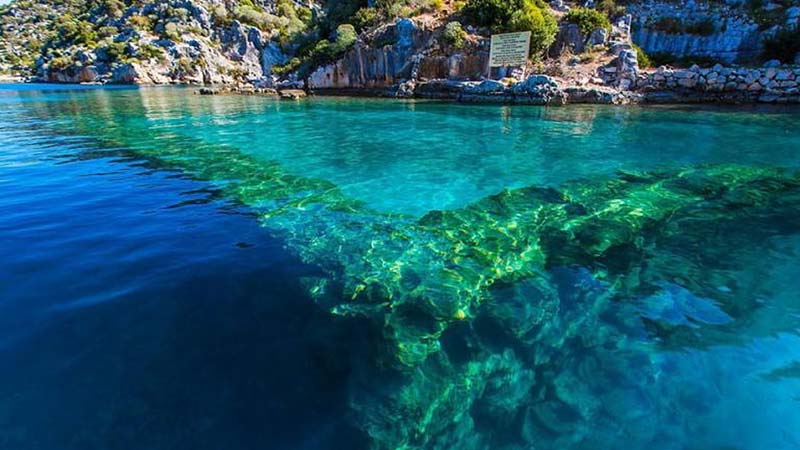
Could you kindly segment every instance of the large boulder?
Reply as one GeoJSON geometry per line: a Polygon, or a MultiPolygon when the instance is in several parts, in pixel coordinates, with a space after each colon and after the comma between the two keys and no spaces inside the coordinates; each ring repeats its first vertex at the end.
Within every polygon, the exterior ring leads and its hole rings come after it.
{"type": "Polygon", "coordinates": [[[137,82],[139,75],[136,66],[132,64],[121,64],[113,67],[112,70],[111,82],[121,84],[129,84],[137,82]]]}
{"type": "Polygon", "coordinates": [[[578,25],[569,23],[562,23],[559,29],[554,43],[549,50],[549,55],[556,58],[566,53],[577,54],[583,53],[585,49],[586,36],[582,34],[578,25]]]}
{"type": "Polygon", "coordinates": [[[463,89],[465,93],[483,95],[501,93],[505,91],[506,87],[504,84],[496,80],[487,80],[489,79],[481,81],[480,83],[466,83],[463,89]]]}
{"type": "Polygon", "coordinates": [[[513,86],[512,91],[516,98],[516,102],[536,104],[555,104],[557,105],[566,103],[567,97],[565,93],[559,87],[558,83],[551,77],[544,75],[535,74],[530,76],[525,80],[513,86]]]}
{"type": "Polygon", "coordinates": [[[526,94],[539,92],[545,89],[558,88],[558,84],[554,78],[546,75],[536,74],[530,76],[525,80],[513,86],[513,92],[516,94],[526,94]]]}
{"type": "Polygon", "coordinates": [[[590,35],[587,42],[588,46],[605,45],[608,40],[608,31],[604,28],[596,28],[590,35]]]}

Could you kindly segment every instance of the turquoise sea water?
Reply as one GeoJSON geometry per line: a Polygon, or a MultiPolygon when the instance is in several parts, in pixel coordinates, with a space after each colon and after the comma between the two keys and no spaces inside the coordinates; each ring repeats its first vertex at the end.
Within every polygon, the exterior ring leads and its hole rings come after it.
{"type": "Polygon", "coordinates": [[[0,90],[0,449],[269,448],[548,449],[552,448],[771,449],[800,448],[800,180],[800,111],[763,109],[468,106],[438,102],[324,98],[295,103],[259,97],[195,96],[188,89],[73,88],[9,85],[0,90]]]}

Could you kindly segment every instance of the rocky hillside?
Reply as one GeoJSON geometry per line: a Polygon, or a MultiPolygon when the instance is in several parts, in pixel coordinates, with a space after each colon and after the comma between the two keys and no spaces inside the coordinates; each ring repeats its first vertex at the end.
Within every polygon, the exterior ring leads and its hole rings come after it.
{"type": "MultiPolygon", "coordinates": [[[[488,53],[488,36],[497,32],[532,31],[532,59],[525,71],[549,74],[573,84],[596,84],[625,89],[633,86],[640,66],[738,64],[750,65],[800,63],[800,0],[726,0],[675,2],[671,0],[586,0],[585,5],[555,0],[548,4],[538,0],[32,0],[16,0],[0,9],[0,73],[29,76],[45,82],[79,82],[236,84],[244,82],[266,87],[277,83],[339,89],[381,87],[431,79],[470,80],[485,76],[488,53]]],[[[495,72],[493,78],[520,77],[522,70],[495,72]]]]}
{"type": "Polygon", "coordinates": [[[304,30],[314,14],[310,8],[284,0],[273,3],[256,3],[248,1],[186,0],[50,0],[40,1],[18,0],[3,8],[0,19],[3,40],[0,48],[1,68],[5,71],[37,76],[46,82],[80,82],[163,83],[177,81],[197,83],[227,83],[263,78],[273,64],[283,62],[285,57],[280,48],[281,39],[304,30]]]}

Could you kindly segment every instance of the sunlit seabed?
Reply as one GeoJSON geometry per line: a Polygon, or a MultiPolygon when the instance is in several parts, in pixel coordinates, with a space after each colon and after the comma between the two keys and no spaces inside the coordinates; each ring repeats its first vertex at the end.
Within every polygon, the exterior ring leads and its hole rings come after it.
{"type": "Polygon", "coordinates": [[[142,448],[142,432],[148,448],[202,447],[253,448],[797,448],[800,444],[800,369],[797,253],[800,248],[800,113],[790,111],[677,108],[529,108],[353,99],[319,99],[297,103],[257,97],[198,97],[183,89],[61,89],[12,86],[0,89],[0,230],[4,236],[0,349],[0,445],[27,448],[142,448]],[[91,378],[92,385],[62,393],[65,380],[91,378]],[[219,346],[220,312],[227,315],[225,341],[251,341],[219,346]],[[48,403],[69,406],[54,413],[48,403]],[[60,351],[44,350],[55,339],[60,351]],[[34,431],[45,426],[53,438],[34,431]]]}

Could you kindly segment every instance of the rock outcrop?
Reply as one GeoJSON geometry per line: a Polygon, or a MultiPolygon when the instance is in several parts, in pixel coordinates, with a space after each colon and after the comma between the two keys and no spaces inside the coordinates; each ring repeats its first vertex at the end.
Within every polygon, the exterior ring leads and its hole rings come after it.
{"type": "Polygon", "coordinates": [[[79,1],[65,3],[52,0],[36,3],[19,0],[0,12],[0,30],[13,52],[0,45],[0,63],[10,64],[9,70],[28,71],[42,81],[62,83],[128,83],[149,84],[180,83],[231,84],[261,80],[270,75],[272,65],[286,62],[286,57],[271,38],[272,34],[227,15],[229,11],[223,4],[210,0],[148,0],[140,2],[109,2],[106,6],[94,8],[79,1]],[[33,43],[23,49],[23,42],[15,37],[16,32],[33,43]]]}
{"type": "Polygon", "coordinates": [[[755,60],[761,53],[765,34],[754,20],[741,8],[724,4],[693,1],[679,3],[659,0],[649,0],[645,2],[631,5],[629,10],[634,18],[632,25],[632,40],[649,54],[666,54],[678,59],[693,57],[707,58],[726,63],[742,62],[755,60]]]}
{"type": "Polygon", "coordinates": [[[400,19],[396,23],[388,25],[378,30],[370,39],[371,43],[360,40],[354,48],[334,63],[318,68],[308,77],[308,84],[311,89],[333,89],[386,88],[408,80],[457,79],[476,79],[485,74],[488,62],[488,48],[484,45],[478,45],[454,52],[432,51],[435,38],[433,30],[408,19],[400,19]]]}

